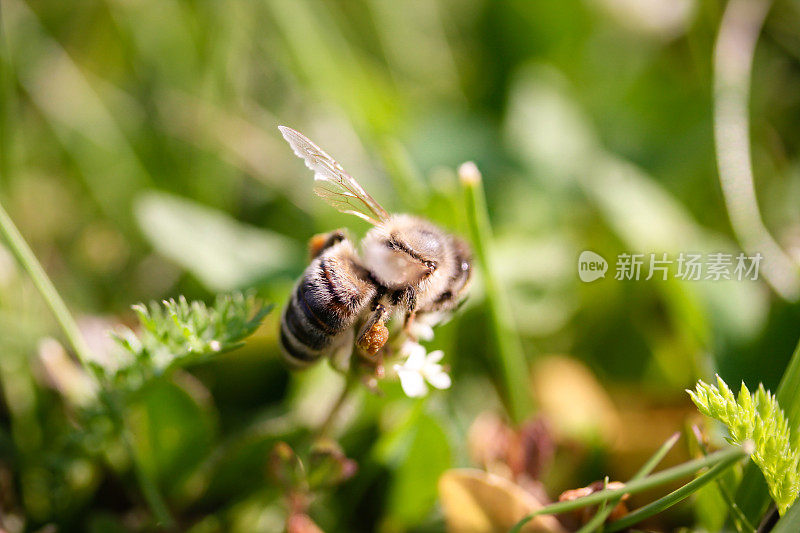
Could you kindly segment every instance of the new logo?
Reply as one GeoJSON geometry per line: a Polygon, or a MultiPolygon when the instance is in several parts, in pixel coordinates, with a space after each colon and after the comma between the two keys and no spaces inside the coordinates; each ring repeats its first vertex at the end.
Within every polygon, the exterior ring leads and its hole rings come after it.
{"type": "Polygon", "coordinates": [[[608,268],[608,262],[601,256],[594,252],[586,250],[581,253],[578,259],[578,274],[581,281],[586,282],[592,282],[600,278],[604,278],[608,268]]]}

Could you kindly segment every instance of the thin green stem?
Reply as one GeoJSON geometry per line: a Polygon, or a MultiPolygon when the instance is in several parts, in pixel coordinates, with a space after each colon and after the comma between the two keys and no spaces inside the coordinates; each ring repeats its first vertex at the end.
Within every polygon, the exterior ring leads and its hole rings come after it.
{"type": "Polygon", "coordinates": [[[0,232],[5,238],[12,251],[25,270],[53,313],[82,365],[88,369],[91,358],[90,351],[76,323],[67,308],[64,302],[30,248],[1,204],[0,205],[0,232]]]}
{"type": "Polygon", "coordinates": [[[345,378],[345,382],[342,390],[339,396],[332,406],[328,414],[315,433],[316,438],[319,439],[327,437],[335,421],[338,414],[345,403],[347,398],[353,389],[356,381],[352,370],[349,370],[345,378]]]}
{"type": "MultiPolygon", "coordinates": [[[[672,448],[680,437],[680,433],[676,432],[666,441],[662,445],[634,475],[630,480],[633,481],[643,478],[650,474],[663,459],[672,448]]],[[[622,495],[614,498],[611,498],[605,502],[607,504],[605,508],[598,510],[594,517],[581,528],[577,533],[589,533],[601,529],[606,519],[611,513],[623,496],[622,495]]]]}
{"type": "Polygon", "coordinates": [[[512,528],[511,533],[518,533],[525,524],[535,516],[568,512],[588,506],[598,504],[613,497],[621,497],[625,494],[636,494],[673,481],[689,476],[701,469],[724,463],[729,465],[734,463],[747,455],[743,448],[737,446],[717,452],[706,457],[692,460],[664,470],[641,479],[629,481],[623,488],[602,490],[584,497],[569,501],[555,503],[539,509],[521,520],[512,528]]]}
{"type": "Polygon", "coordinates": [[[527,363],[519,336],[514,328],[507,297],[492,265],[492,231],[480,172],[473,163],[464,163],[459,170],[459,177],[466,196],[466,209],[469,228],[476,258],[482,274],[486,290],[486,299],[490,315],[492,332],[501,368],[501,379],[505,390],[504,395],[511,418],[518,423],[526,419],[533,410],[533,402],[529,394],[529,375],[527,363]]]}
{"type": "Polygon", "coordinates": [[[719,478],[716,481],[719,492],[726,504],[734,515],[734,523],[738,531],[742,532],[746,531],[749,532],[756,532],[756,527],[752,525],[747,517],[736,503],[733,496],[719,478]]]}
{"type": "Polygon", "coordinates": [[[610,533],[622,530],[663,511],[686,498],[708,483],[716,479],[730,467],[738,461],[741,457],[732,456],[718,463],[705,473],[667,495],[627,515],[623,518],[612,523],[606,530],[610,533]]]}
{"type": "MultiPolygon", "coordinates": [[[[91,365],[92,357],[91,352],[77,324],[43,268],[1,204],[0,205],[0,232],[4,237],[15,256],[26,271],[37,289],[51,310],[75,352],[78,359],[89,375],[96,377],[91,365]]],[[[159,523],[168,528],[174,527],[174,521],[170,515],[155,482],[144,469],[133,445],[132,437],[126,428],[122,411],[111,399],[113,391],[105,390],[104,403],[112,420],[119,429],[133,464],[141,489],[150,508],[159,523]]],[[[105,384],[101,380],[100,385],[105,389],[105,384]]]]}

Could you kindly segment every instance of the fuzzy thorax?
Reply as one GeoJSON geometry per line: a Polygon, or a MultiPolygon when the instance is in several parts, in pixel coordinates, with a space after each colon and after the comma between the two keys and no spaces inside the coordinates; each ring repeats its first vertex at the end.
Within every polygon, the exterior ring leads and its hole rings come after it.
{"type": "Polygon", "coordinates": [[[394,215],[385,223],[370,230],[363,241],[363,252],[366,266],[381,285],[391,289],[400,289],[406,287],[422,289],[426,292],[436,294],[446,284],[449,275],[447,265],[453,262],[453,253],[449,245],[449,236],[439,228],[422,219],[408,215],[394,215]]]}

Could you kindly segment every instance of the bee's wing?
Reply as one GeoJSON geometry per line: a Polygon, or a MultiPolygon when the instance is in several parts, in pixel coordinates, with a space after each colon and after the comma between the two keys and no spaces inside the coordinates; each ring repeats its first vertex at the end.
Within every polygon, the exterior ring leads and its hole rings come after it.
{"type": "Polygon", "coordinates": [[[315,193],[341,212],[355,215],[377,225],[388,219],[389,215],[360,185],[357,181],[344,171],[340,164],[305,136],[293,129],[283,126],[279,126],[280,131],[293,150],[296,155],[304,160],[307,167],[313,171],[316,184],[314,188],[315,193]]]}

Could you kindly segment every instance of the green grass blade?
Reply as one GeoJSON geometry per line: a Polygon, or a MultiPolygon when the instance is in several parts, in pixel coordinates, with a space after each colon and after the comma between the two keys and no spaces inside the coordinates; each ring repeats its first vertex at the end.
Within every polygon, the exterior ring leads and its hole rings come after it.
{"type": "Polygon", "coordinates": [[[502,286],[497,278],[491,261],[492,247],[492,233],[481,176],[474,164],[466,162],[459,170],[460,181],[465,192],[467,219],[474,252],[484,280],[487,304],[490,316],[492,334],[500,365],[500,376],[503,389],[502,393],[512,420],[519,423],[526,419],[533,409],[533,402],[529,393],[529,372],[522,346],[514,327],[507,298],[502,286]]]}
{"type": "MultiPolygon", "coordinates": [[[[630,481],[641,479],[649,475],[662,460],[672,448],[680,437],[680,433],[676,432],[666,441],[662,445],[634,475],[630,481]]],[[[577,533],[588,533],[600,529],[607,518],[622,498],[621,496],[609,499],[605,503],[607,504],[605,508],[598,510],[594,517],[581,528],[577,533]]]]}
{"type": "Polygon", "coordinates": [[[771,0],[733,0],[726,3],[714,49],[713,86],[715,150],[722,194],[733,231],[743,250],[757,251],[763,255],[763,277],[780,296],[789,301],[796,301],[800,295],[800,282],[797,265],[776,241],[767,228],[760,212],[755,191],[751,149],[749,106],[751,90],[751,77],[757,44],[766,17],[772,4],[771,0]]]}
{"type": "Polygon", "coordinates": [[[800,500],[794,503],[794,504],[784,516],[780,519],[770,533],[795,533],[800,530],[800,500]]]}
{"type": "Polygon", "coordinates": [[[676,431],[670,438],[665,441],[662,445],[634,475],[630,480],[635,480],[643,478],[651,473],[654,468],[659,464],[674,446],[680,437],[680,433],[676,431]]]}
{"type": "MultiPolygon", "coordinates": [[[[797,393],[800,388],[800,340],[796,347],[792,357],[784,373],[776,393],[777,401],[783,410],[789,422],[790,427],[795,428],[800,426],[800,397],[797,393]]],[[[795,443],[799,439],[795,436],[795,443]]]]}
{"type": "Polygon", "coordinates": [[[609,525],[606,531],[611,532],[623,530],[672,506],[686,498],[708,483],[716,479],[730,467],[738,461],[738,458],[732,457],[718,463],[710,470],[669,494],[629,514],[623,518],[609,525]]]}
{"type": "Polygon", "coordinates": [[[31,279],[55,317],[81,363],[88,371],[91,358],[90,350],[83,337],[75,321],[63,300],[31,249],[1,204],[0,205],[0,233],[5,239],[10,248],[31,279]]]}
{"type": "MultiPolygon", "coordinates": [[[[736,479],[735,473],[729,472],[730,475],[727,485],[723,475],[715,479],[718,492],[733,517],[734,525],[739,533],[748,532],[754,532],[756,528],[751,523],[734,501],[734,497],[731,493],[730,488],[736,479]]],[[[692,431],[696,439],[690,443],[690,453],[700,453],[704,456],[708,456],[708,451],[704,443],[698,427],[693,425],[692,431]]],[[[722,515],[721,519],[724,521],[726,517],[722,515]]]]}
{"type": "Polygon", "coordinates": [[[620,497],[625,494],[636,494],[650,489],[691,475],[703,468],[724,464],[729,466],[745,456],[745,447],[734,446],[725,450],[720,451],[703,458],[692,460],[664,470],[641,479],[630,481],[624,488],[603,490],[571,501],[555,503],[542,508],[522,519],[511,529],[509,533],[519,533],[522,527],[534,517],[541,515],[562,513],[601,503],[613,497],[620,497]]]}

